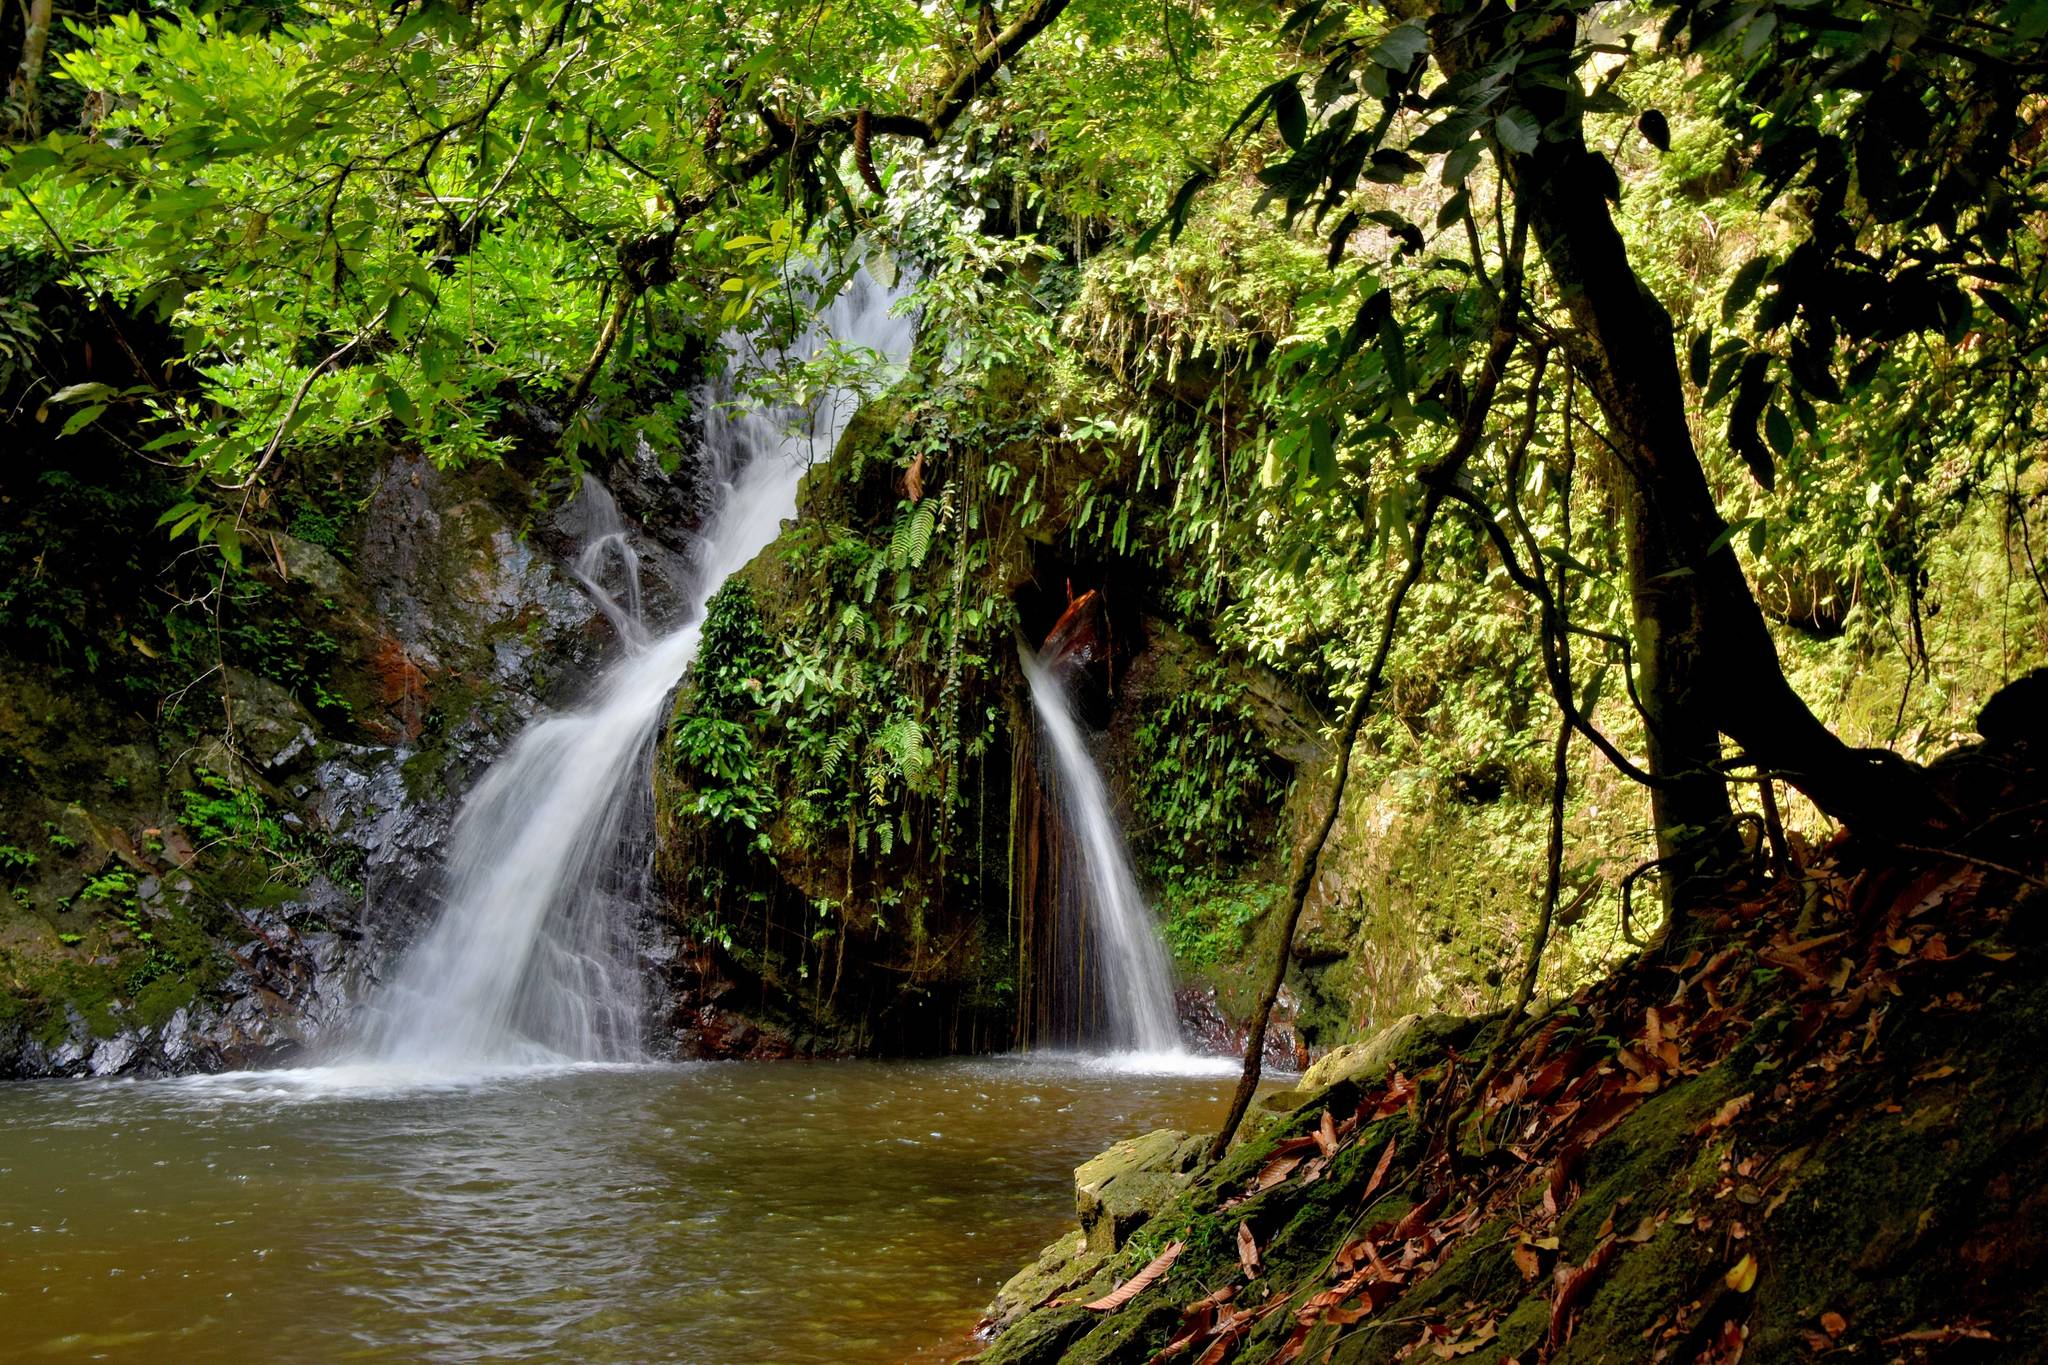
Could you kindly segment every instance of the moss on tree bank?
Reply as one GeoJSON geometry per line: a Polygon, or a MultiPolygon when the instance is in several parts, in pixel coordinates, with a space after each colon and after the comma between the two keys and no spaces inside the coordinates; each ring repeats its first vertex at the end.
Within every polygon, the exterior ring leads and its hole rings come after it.
{"type": "Polygon", "coordinates": [[[1683,952],[1636,958],[1506,1039],[1503,1019],[1435,1019],[1394,1039],[1384,1056],[1329,1085],[1284,1095],[1239,1144],[1100,1263],[1087,1264],[995,1336],[984,1362],[1466,1359],[1480,1361],[2047,1359],[2048,1079],[2037,1066],[2048,1038],[2048,928],[2041,920],[2039,812],[2006,815],[1959,857],[1840,851],[1798,874],[1729,887],[1709,937],[1683,952]],[[1113,1311],[1086,1308],[1171,1247],[1179,1251],[1161,1277],[1113,1311]],[[2017,849],[2025,878],[1970,859],[2008,865],[2017,849]]]}

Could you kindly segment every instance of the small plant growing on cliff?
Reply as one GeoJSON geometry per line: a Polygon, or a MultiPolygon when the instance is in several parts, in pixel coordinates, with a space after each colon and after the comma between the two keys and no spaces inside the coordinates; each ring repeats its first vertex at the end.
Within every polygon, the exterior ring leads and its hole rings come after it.
{"type": "Polygon", "coordinates": [[[261,791],[253,785],[237,785],[213,771],[198,770],[194,776],[198,786],[181,792],[182,827],[199,847],[217,846],[258,854],[290,864],[302,863],[308,856],[300,841],[270,809],[261,791]]]}
{"type": "Polygon", "coordinates": [[[118,904],[127,899],[137,884],[137,875],[126,866],[117,866],[90,879],[80,890],[77,897],[79,901],[118,904]]]}
{"type": "Polygon", "coordinates": [[[670,750],[678,769],[690,775],[689,798],[693,811],[727,827],[738,827],[757,837],[750,841],[765,850],[764,828],[774,811],[773,789],[756,753],[754,734],[748,723],[761,707],[764,682],[774,660],[757,606],[745,583],[731,582],[708,603],[696,673],[696,709],[675,727],[670,750]]]}
{"type": "Polygon", "coordinates": [[[0,845],[0,869],[12,873],[23,873],[33,870],[39,860],[35,853],[22,847],[10,844],[0,845]]]}

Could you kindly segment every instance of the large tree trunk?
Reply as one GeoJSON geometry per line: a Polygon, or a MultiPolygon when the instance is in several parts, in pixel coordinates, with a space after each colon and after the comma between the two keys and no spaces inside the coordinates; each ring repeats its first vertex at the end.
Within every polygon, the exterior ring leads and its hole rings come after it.
{"type": "MultiPolygon", "coordinates": [[[[1735,739],[1745,754],[1781,774],[1830,816],[1860,828],[1918,828],[1933,820],[1936,806],[1925,772],[1891,755],[1851,749],[1822,724],[1786,681],[1764,619],[1731,546],[1691,438],[1671,317],[1633,272],[1606,199],[1617,183],[1610,165],[1587,149],[1579,117],[1561,89],[1530,81],[1519,92],[1546,131],[1533,152],[1506,154],[1509,180],[1575,327],[1567,345],[1605,416],[1624,490],[1624,525],[1634,609],[1639,688],[1645,705],[1660,857],[1668,859],[1666,885],[1683,902],[1695,877],[1703,884],[1728,859],[1735,844],[1720,757],[1720,735],[1735,739]]],[[[1440,61],[1451,71],[1477,69],[1497,56],[1508,11],[1496,5],[1476,14],[1431,19],[1431,35],[1440,61]]],[[[1577,36],[1562,20],[1552,41],[1564,48],[1577,36]]]]}

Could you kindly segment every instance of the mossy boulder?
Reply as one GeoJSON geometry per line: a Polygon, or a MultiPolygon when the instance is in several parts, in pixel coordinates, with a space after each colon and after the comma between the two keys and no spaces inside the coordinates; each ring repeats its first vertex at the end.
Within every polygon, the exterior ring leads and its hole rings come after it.
{"type": "Polygon", "coordinates": [[[1117,1143],[1075,1170],[1076,1208],[1087,1249],[1102,1256],[1121,1248],[1133,1233],[1172,1202],[1185,1187],[1202,1150],[1202,1140],[1184,1132],[1163,1129],[1117,1143]]]}

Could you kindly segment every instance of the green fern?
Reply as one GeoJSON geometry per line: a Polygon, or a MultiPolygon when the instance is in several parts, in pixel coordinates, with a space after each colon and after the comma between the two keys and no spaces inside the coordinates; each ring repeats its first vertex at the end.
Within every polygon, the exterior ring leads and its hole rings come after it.
{"type": "Polygon", "coordinates": [[[820,762],[821,770],[828,775],[834,774],[845,761],[859,738],[860,728],[859,724],[849,724],[836,730],[828,740],[820,762]]]}
{"type": "Polygon", "coordinates": [[[930,553],[936,521],[935,501],[926,499],[899,512],[892,529],[887,558],[890,567],[899,571],[922,567],[930,553]]]}
{"type": "Polygon", "coordinates": [[[837,632],[840,639],[856,646],[868,644],[872,636],[871,622],[865,612],[855,603],[847,603],[842,607],[837,620],[837,632]]]}

